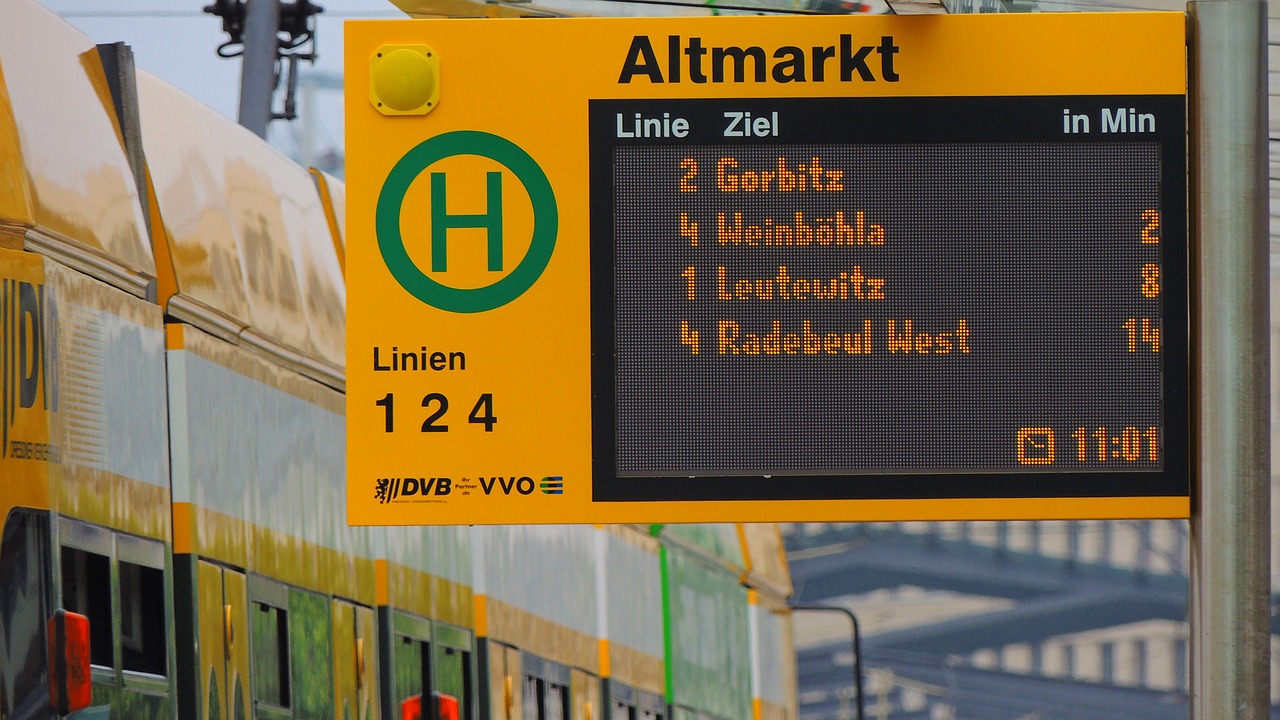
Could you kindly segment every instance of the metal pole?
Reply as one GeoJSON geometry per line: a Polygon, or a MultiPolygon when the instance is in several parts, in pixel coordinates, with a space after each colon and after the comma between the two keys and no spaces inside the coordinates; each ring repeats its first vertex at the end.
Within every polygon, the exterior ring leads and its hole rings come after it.
{"type": "Polygon", "coordinates": [[[244,31],[244,45],[239,113],[239,123],[259,136],[265,138],[268,125],[272,116],[272,97],[277,81],[275,65],[277,57],[277,34],[279,23],[278,0],[247,0],[244,31]]]}
{"type": "Polygon", "coordinates": [[[846,615],[851,622],[852,630],[853,670],[857,703],[857,720],[865,720],[861,654],[859,625],[855,614],[845,607],[814,604],[794,603],[789,606],[794,611],[800,611],[837,612],[846,615]]]}
{"type": "Polygon", "coordinates": [[[1193,719],[1263,720],[1269,717],[1269,590],[1270,500],[1269,475],[1268,212],[1266,56],[1266,3],[1259,0],[1209,0],[1189,4],[1190,74],[1190,182],[1193,284],[1193,409],[1197,439],[1195,474],[1198,490],[1192,512],[1191,621],[1191,683],[1193,719]]]}

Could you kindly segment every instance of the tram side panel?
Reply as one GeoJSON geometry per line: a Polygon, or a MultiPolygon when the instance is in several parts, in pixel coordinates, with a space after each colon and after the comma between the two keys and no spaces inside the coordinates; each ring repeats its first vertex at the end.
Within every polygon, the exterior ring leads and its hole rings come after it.
{"type": "Polygon", "coordinates": [[[173,709],[168,500],[160,310],[145,301],[155,272],[138,195],[110,107],[110,93],[96,48],[89,39],[32,0],[11,0],[0,5],[0,248],[0,329],[0,514],[5,524],[0,546],[0,714],[8,719],[52,717],[45,629],[52,612],[61,607],[89,616],[90,703],[95,717],[172,717],[173,709]]]}
{"type": "MultiPolygon", "coordinates": [[[[3,423],[4,443],[0,451],[0,517],[4,523],[0,541],[0,645],[0,714],[8,718],[51,718],[47,651],[44,636],[45,624],[53,608],[52,515],[53,496],[49,459],[17,456],[8,451],[12,440],[49,445],[53,411],[33,401],[26,406],[10,401],[19,377],[30,377],[34,374],[8,371],[3,376],[3,423]]],[[[38,256],[0,249],[0,277],[5,290],[21,283],[33,288],[44,286],[43,262],[38,256]]],[[[0,348],[6,371],[17,356],[18,340],[11,318],[20,317],[8,291],[0,294],[0,311],[4,317],[0,348]]],[[[47,338],[51,333],[50,316],[43,313],[28,315],[28,326],[47,338]]],[[[45,358],[47,354],[28,355],[28,363],[45,358]]]]}
{"type": "Polygon", "coordinates": [[[180,612],[188,613],[186,632],[210,638],[225,652],[204,652],[191,666],[199,668],[187,693],[202,717],[217,718],[223,706],[264,709],[300,718],[371,717],[377,713],[378,656],[374,617],[374,578],[369,531],[349,529],[335,499],[342,490],[345,444],[342,395],[332,389],[186,324],[168,326],[168,351],[174,422],[175,513],[185,516],[179,526],[178,559],[189,567],[181,577],[193,585],[180,612]]]}
{"type": "Polygon", "coordinates": [[[653,720],[655,716],[665,714],[666,697],[665,680],[662,577],[659,543],[646,529],[630,526],[609,526],[602,530],[605,540],[604,587],[607,621],[607,640],[602,651],[607,653],[609,661],[605,688],[606,718],[620,717],[653,720]]]}
{"type": "Polygon", "coordinates": [[[163,332],[158,307],[45,259],[45,302],[51,302],[57,345],[46,354],[56,362],[56,385],[50,391],[57,408],[55,430],[49,451],[54,463],[57,552],[61,607],[87,615],[98,642],[92,654],[95,705],[109,705],[113,717],[174,717],[172,660],[171,525],[165,406],[163,332]]]}
{"type": "Polygon", "coordinates": [[[473,550],[484,569],[476,581],[483,590],[484,623],[487,634],[481,641],[486,662],[482,669],[490,696],[489,718],[493,720],[521,717],[543,720],[569,720],[574,694],[598,703],[598,679],[600,675],[595,532],[590,526],[478,526],[473,550]]]}
{"type": "Polygon", "coordinates": [[[783,600],[762,596],[753,607],[754,615],[753,622],[757,639],[756,650],[757,665],[753,673],[756,679],[756,703],[755,717],[761,720],[793,720],[798,717],[796,691],[797,676],[791,613],[783,600]]]}
{"type": "MultiPolygon", "coordinates": [[[[268,626],[288,631],[279,605],[264,604],[258,615],[250,615],[251,541],[249,494],[235,490],[254,475],[253,456],[240,441],[232,396],[202,385],[232,372],[217,364],[216,344],[203,335],[213,332],[228,345],[236,343],[239,330],[247,325],[249,304],[233,215],[227,205],[228,186],[233,180],[231,143],[206,108],[141,70],[137,72],[137,91],[144,153],[149,171],[153,245],[158,269],[158,300],[170,322],[166,326],[174,532],[174,582],[180,718],[210,720],[256,717],[251,684],[251,629],[256,621],[260,637],[268,626]],[[203,356],[188,349],[196,344],[212,348],[203,356]]],[[[280,689],[289,687],[278,674],[260,674],[263,708],[269,711],[280,689]]]]}
{"type": "Polygon", "coordinates": [[[240,658],[227,668],[221,653],[202,658],[197,679],[205,688],[190,693],[212,718],[213,693],[235,698],[237,679],[247,682],[246,663],[251,656],[254,675],[244,701],[301,717],[326,716],[334,703],[340,716],[364,719],[377,713],[378,655],[373,610],[374,580],[368,531],[350,529],[330,502],[339,490],[345,450],[341,394],[263,359],[258,353],[240,348],[186,325],[169,326],[169,356],[175,423],[183,426],[175,434],[175,484],[184,483],[175,508],[187,517],[179,526],[178,558],[192,567],[188,632],[215,635],[209,628],[222,628],[240,658]],[[227,599],[234,584],[237,601],[218,604],[218,598],[227,599]],[[216,617],[219,607],[235,616],[216,617]]]}
{"type": "Polygon", "coordinates": [[[167,438],[161,317],[154,305],[32,252],[0,250],[0,367],[4,390],[0,395],[0,460],[5,480],[0,490],[6,521],[0,556],[6,559],[4,623],[7,650],[1,670],[6,717],[38,717],[49,709],[48,679],[34,669],[45,655],[43,629],[53,608],[63,608],[89,618],[92,704],[99,716],[163,718],[174,716],[174,663],[167,438]]]}
{"type": "Polygon", "coordinates": [[[739,527],[746,564],[745,582],[751,589],[751,633],[753,653],[752,680],[754,710],[757,720],[794,720],[798,715],[796,691],[796,663],[791,612],[788,607],[788,598],[794,593],[786,557],[784,543],[777,524],[744,524],[739,527]]]}
{"type": "Polygon", "coordinates": [[[700,716],[728,720],[751,717],[750,653],[747,590],[736,575],[678,546],[668,546],[666,554],[668,634],[671,651],[667,657],[672,720],[692,720],[700,716]]]}
{"type": "Polygon", "coordinates": [[[176,549],[179,630],[186,652],[182,684],[184,718],[274,717],[362,719],[378,715],[379,657],[375,617],[374,532],[346,526],[344,511],[345,442],[341,358],[343,287],[332,240],[315,187],[307,173],[255,137],[148,74],[137,73],[145,147],[162,224],[156,236],[162,301],[173,321],[167,329],[172,424],[174,511],[179,534],[176,549]]]}
{"type": "MultiPolygon", "coordinates": [[[[244,485],[254,474],[253,451],[238,435],[242,427],[234,412],[245,411],[245,384],[234,379],[234,372],[216,361],[234,353],[188,325],[172,324],[166,327],[173,469],[174,516],[175,604],[179,639],[181,717],[214,720],[255,717],[250,685],[251,651],[256,637],[289,629],[280,607],[288,607],[287,594],[273,605],[264,601],[257,614],[251,614],[249,496],[244,485]]],[[[282,678],[275,663],[276,673],[260,675],[258,696],[268,705],[288,706],[280,692],[288,686],[288,672],[282,678]]]]}
{"type": "Polygon", "coordinates": [[[473,589],[472,528],[447,526],[443,527],[385,527],[385,549],[377,567],[379,594],[376,606],[383,640],[381,657],[383,718],[400,718],[403,706],[425,697],[429,705],[437,692],[457,700],[460,720],[479,719],[480,696],[475,599],[473,589]]]}

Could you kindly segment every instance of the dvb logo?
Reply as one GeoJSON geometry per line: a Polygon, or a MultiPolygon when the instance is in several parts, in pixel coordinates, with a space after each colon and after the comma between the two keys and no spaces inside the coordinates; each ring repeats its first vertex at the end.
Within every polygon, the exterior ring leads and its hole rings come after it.
{"type": "Polygon", "coordinates": [[[52,295],[46,295],[44,285],[7,278],[0,285],[0,333],[3,339],[0,349],[0,372],[3,388],[0,404],[0,431],[3,441],[0,457],[9,457],[10,435],[19,410],[34,408],[38,401],[44,410],[57,412],[59,398],[57,378],[58,356],[58,311],[52,295]]]}
{"type": "Polygon", "coordinates": [[[399,498],[434,495],[439,496],[448,496],[452,490],[452,479],[447,477],[427,478],[403,477],[405,478],[380,478],[376,480],[375,499],[384,504],[391,502],[399,498]]]}

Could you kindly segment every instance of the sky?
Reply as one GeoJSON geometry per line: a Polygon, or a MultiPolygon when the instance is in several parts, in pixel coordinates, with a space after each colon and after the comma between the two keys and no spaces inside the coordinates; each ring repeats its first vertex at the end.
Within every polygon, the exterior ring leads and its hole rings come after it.
{"type": "MultiPolygon", "coordinates": [[[[201,11],[214,0],[39,0],[43,6],[60,16],[99,43],[124,42],[132,46],[136,66],[155,75],[205,103],[219,113],[233,120],[237,119],[241,66],[240,58],[225,59],[217,56],[217,47],[227,40],[219,18],[201,11]]],[[[293,123],[274,121],[267,137],[274,145],[299,158],[308,147],[314,164],[323,166],[321,155],[329,148],[341,149],[344,124],[341,92],[334,90],[315,90],[313,97],[315,112],[293,123]]],[[[319,72],[335,79],[341,76],[343,56],[342,22],[349,19],[401,19],[407,17],[387,0],[317,0],[325,12],[318,16],[316,32],[318,59],[314,65],[301,63],[301,76],[319,72]]],[[[283,92],[276,92],[275,110],[283,110],[283,92]]]]}

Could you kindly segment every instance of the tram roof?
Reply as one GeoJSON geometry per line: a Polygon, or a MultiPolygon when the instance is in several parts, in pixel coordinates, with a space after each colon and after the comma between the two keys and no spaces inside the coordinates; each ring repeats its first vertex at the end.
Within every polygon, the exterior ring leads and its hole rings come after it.
{"type": "Polygon", "coordinates": [[[0,222],[24,238],[18,248],[45,252],[136,295],[145,295],[156,273],[143,210],[112,103],[112,96],[95,42],[32,0],[7,0],[0,5],[0,222]]]}
{"type": "Polygon", "coordinates": [[[302,366],[303,371],[340,386],[344,362],[345,290],[334,237],[316,185],[309,173],[252,133],[149,73],[138,71],[137,77],[144,146],[164,231],[157,233],[157,243],[167,255],[160,264],[161,299],[170,314],[232,341],[254,345],[302,366]]]}

